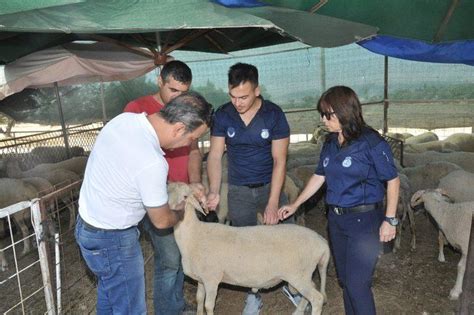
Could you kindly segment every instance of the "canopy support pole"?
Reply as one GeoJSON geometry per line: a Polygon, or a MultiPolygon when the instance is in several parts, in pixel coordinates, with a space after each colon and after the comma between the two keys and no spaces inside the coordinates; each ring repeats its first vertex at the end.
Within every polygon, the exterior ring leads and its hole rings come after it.
{"type": "Polygon", "coordinates": [[[388,131],[388,109],[389,105],[388,96],[388,56],[384,56],[384,100],[383,125],[383,134],[385,135],[388,131]]]}
{"type": "Polygon", "coordinates": [[[105,125],[107,121],[107,116],[105,103],[104,92],[104,88],[102,78],[101,79],[100,83],[101,99],[102,106],[103,124],[105,125]]]}
{"type": "Polygon", "coordinates": [[[65,123],[62,107],[61,101],[59,93],[58,83],[56,82],[54,83],[56,98],[58,106],[58,110],[63,134],[66,152],[67,158],[71,158],[70,146],[69,145],[68,138],[68,134],[65,123]]]}
{"type": "Polygon", "coordinates": [[[325,52],[325,48],[320,48],[320,71],[321,89],[321,94],[325,92],[326,90],[326,69],[325,52]]]}

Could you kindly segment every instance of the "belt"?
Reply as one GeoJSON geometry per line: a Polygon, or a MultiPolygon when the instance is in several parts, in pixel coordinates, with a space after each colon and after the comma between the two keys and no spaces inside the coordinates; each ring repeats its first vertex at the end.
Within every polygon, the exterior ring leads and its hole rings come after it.
{"type": "Polygon", "coordinates": [[[367,212],[381,208],[383,204],[382,202],[378,202],[376,203],[361,205],[353,207],[340,207],[332,205],[327,205],[328,209],[333,211],[335,214],[340,215],[351,213],[360,213],[367,212]]]}
{"type": "Polygon", "coordinates": [[[257,184],[252,184],[242,185],[247,187],[250,188],[258,188],[266,185],[269,183],[255,183],[257,184]]]}
{"type": "Polygon", "coordinates": [[[128,228],[124,229],[108,229],[98,228],[92,225],[91,225],[85,221],[84,221],[80,215],[78,215],[78,221],[80,220],[84,226],[90,230],[104,232],[114,232],[125,231],[134,227],[136,226],[132,226],[128,228]]]}

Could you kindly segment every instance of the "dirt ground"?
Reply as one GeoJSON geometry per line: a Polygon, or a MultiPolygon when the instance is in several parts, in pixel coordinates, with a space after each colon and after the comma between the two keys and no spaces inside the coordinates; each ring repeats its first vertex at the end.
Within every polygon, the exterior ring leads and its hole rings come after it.
{"type": "MultiPolygon", "coordinates": [[[[426,216],[421,213],[416,215],[417,247],[415,251],[410,251],[409,244],[411,235],[408,229],[404,231],[401,251],[383,255],[379,260],[374,278],[373,288],[378,314],[454,314],[458,306],[458,301],[449,301],[448,296],[456,277],[456,267],[461,255],[449,248],[445,248],[446,263],[437,262],[437,232],[426,216]]],[[[85,270],[71,232],[69,231],[62,240],[64,247],[62,268],[66,271],[63,277],[63,306],[65,314],[94,314],[96,291],[93,283],[85,274],[85,270]]],[[[21,282],[24,289],[24,297],[40,290],[26,301],[25,314],[42,314],[46,309],[41,287],[41,277],[38,264],[21,273],[21,282]]],[[[221,285],[218,293],[215,314],[229,315],[240,314],[243,308],[247,289],[221,285]]],[[[263,304],[262,315],[282,315],[291,314],[295,308],[281,292],[281,286],[262,292],[263,304]]],[[[323,314],[344,314],[341,290],[337,284],[335,270],[331,260],[329,267],[326,292],[329,299],[323,308],[323,314]]],[[[18,300],[18,284],[15,278],[0,285],[1,297],[0,304],[0,313],[4,312],[18,300]]],[[[142,247],[147,258],[146,274],[147,301],[150,315],[153,311],[152,284],[153,257],[149,242],[142,239],[142,247]]],[[[326,218],[319,206],[315,207],[305,214],[306,226],[326,237],[326,218]]],[[[195,305],[196,283],[187,278],[185,285],[185,296],[189,304],[195,305]]],[[[35,250],[20,260],[20,268],[25,267],[37,259],[35,250]]],[[[1,273],[0,279],[5,280],[13,270],[1,273]]],[[[21,314],[21,306],[18,306],[11,314],[21,314]]],[[[314,279],[319,288],[319,277],[316,272],[314,279]]]]}
{"type": "MultiPolygon", "coordinates": [[[[411,234],[408,228],[404,230],[400,251],[383,255],[379,259],[374,278],[373,289],[378,314],[454,314],[458,306],[458,301],[452,301],[448,299],[449,291],[453,287],[456,276],[456,267],[461,255],[449,248],[445,248],[446,263],[437,262],[437,232],[424,213],[416,214],[417,246],[415,251],[410,251],[410,240],[411,234]]],[[[219,290],[215,309],[215,313],[226,315],[240,314],[243,308],[247,290],[226,285],[221,285],[219,290]]],[[[261,315],[290,314],[296,309],[281,291],[281,285],[273,289],[262,292],[263,306],[261,315]]],[[[328,300],[323,309],[323,314],[344,314],[342,292],[337,283],[335,270],[331,259],[329,267],[326,292],[328,300]]],[[[306,226],[316,231],[327,238],[326,228],[327,222],[326,218],[322,211],[317,207],[306,213],[306,226]]],[[[195,303],[196,284],[188,279],[185,286],[186,299],[191,303],[195,303]]],[[[316,284],[319,289],[319,277],[316,271],[314,279],[316,284]]],[[[152,303],[151,298],[147,302],[152,303]]]]}

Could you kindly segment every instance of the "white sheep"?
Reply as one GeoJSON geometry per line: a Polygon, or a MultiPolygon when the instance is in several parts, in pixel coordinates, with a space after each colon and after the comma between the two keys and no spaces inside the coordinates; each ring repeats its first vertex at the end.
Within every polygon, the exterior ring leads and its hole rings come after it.
{"type": "Polygon", "coordinates": [[[327,267],[330,256],[330,251],[327,241],[317,233],[307,228],[292,224],[285,224],[270,226],[233,227],[221,224],[200,222],[195,215],[195,209],[202,210],[199,204],[192,195],[191,188],[183,183],[171,183],[168,187],[170,197],[178,191],[181,196],[185,195],[189,196],[186,203],[184,219],[175,226],[175,237],[182,256],[183,273],[198,281],[197,301],[198,305],[198,314],[204,314],[204,306],[208,315],[213,315],[218,285],[222,282],[239,286],[250,287],[255,292],[261,288],[270,288],[285,280],[305,297],[298,306],[294,314],[303,313],[309,299],[312,306],[312,315],[320,314],[325,296],[325,290],[327,267]],[[317,291],[312,280],[312,275],[317,266],[321,280],[321,292],[317,291]]]}
{"type": "Polygon", "coordinates": [[[458,145],[447,141],[436,140],[438,141],[433,141],[415,144],[405,144],[404,146],[404,150],[405,152],[416,153],[420,153],[428,151],[447,152],[457,151],[461,151],[458,145]]]}
{"type": "MultiPolygon", "coordinates": [[[[456,170],[451,172],[447,175],[440,179],[438,187],[439,188],[444,190],[454,202],[474,201],[473,186],[474,188],[474,174],[463,170],[456,170]]],[[[447,244],[447,240],[440,230],[438,237],[438,244],[439,248],[438,261],[445,262],[444,245],[447,244]]]]}
{"type": "Polygon", "coordinates": [[[435,141],[439,140],[438,136],[433,132],[429,131],[419,135],[407,138],[405,141],[405,143],[409,144],[422,143],[431,141],[435,141]]]}
{"type": "Polygon", "coordinates": [[[396,252],[401,246],[401,239],[403,227],[404,223],[408,216],[411,234],[411,250],[416,250],[416,230],[414,214],[413,210],[410,205],[411,189],[408,177],[406,175],[399,173],[400,184],[400,188],[399,199],[397,209],[397,216],[400,220],[400,223],[397,227],[397,231],[393,251],[396,252]]]}
{"type": "Polygon", "coordinates": [[[407,176],[408,178],[411,189],[411,194],[419,190],[424,189],[433,188],[437,188],[439,183],[440,179],[448,174],[453,171],[462,169],[457,165],[449,162],[441,161],[435,162],[428,162],[425,164],[412,167],[407,167],[401,170],[401,173],[407,176]]]}
{"type": "MultiPolygon", "coordinates": [[[[19,179],[4,178],[0,178],[0,190],[2,193],[0,197],[0,209],[2,209],[22,201],[32,200],[38,196],[38,190],[31,184],[19,179]]],[[[24,240],[23,243],[24,245],[22,254],[28,253],[31,249],[31,243],[28,237],[29,231],[28,227],[26,223],[30,218],[30,213],[29,209],[24,209],[24,210],[17,212],[12,215],[13,220],[20,230],[24,240]]],[[[3,271],[9,268],[2,249],[0,253],[1,270],[3,271]]]]}
{"type": "Polygon", "coordinates": [[[450,299],[454,300],[458,299],[462,291],[462,285],[466,264],[469,241],[472,219],[474,212],[474,202],[450,203],[440,188],[435,190],[422,190],[415,193],[412,197],[411,202],[412,206],[419,204],[424,203],[425,208],[433,217],[451,245],[461,251],[461,258],[458,264],[458,269],[456,282],[449,295],[450,299]]]}
{"type": "Polygon", "coordinates": [[[444,152],[428,151],[421,153],[404,153],[403,157],[403,161],[405,166],[410,167],[426,164],[430,162],[437,162],[441,161],[450,162],[455,164],[459,166],[463,169],[470,172],[474,172],[474,152],[464,152],[460,151],[450,152],[444,152]]]}
{"type": "Polygon", "coordinates": [[[474,134],[460,133],[456,133],[447,137],[444,141],[451,143],[457,146],[458,147],[460,151],[470,152],[474,152],[474,134]]]}
{"type": "Polygon", "coordinates": [[[87,157],[82,156],[80,157],[76,157],[66,160],[55,163],[45,163],[36,165],[34,168],[24,171],[21,170],[18,163],[15,159],[11,158],[6,162],[7,173],[9,177],[19,178],[28,177],[43,177],[43,175],[59,169],[63,170],[67,170],[75,173],[76,175],[83,176],[87,162],[87,157]]]}

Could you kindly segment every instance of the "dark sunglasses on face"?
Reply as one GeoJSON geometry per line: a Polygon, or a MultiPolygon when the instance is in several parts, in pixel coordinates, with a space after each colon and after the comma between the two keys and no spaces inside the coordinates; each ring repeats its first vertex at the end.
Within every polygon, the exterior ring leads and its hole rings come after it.
{"type": "Polygon", "coordinates": [[[336,114],[335,113],[334,111],[330,112],[320,112],[321,118],[326,117],[327,120],[330,120],[332,115],[336,114]]]}

